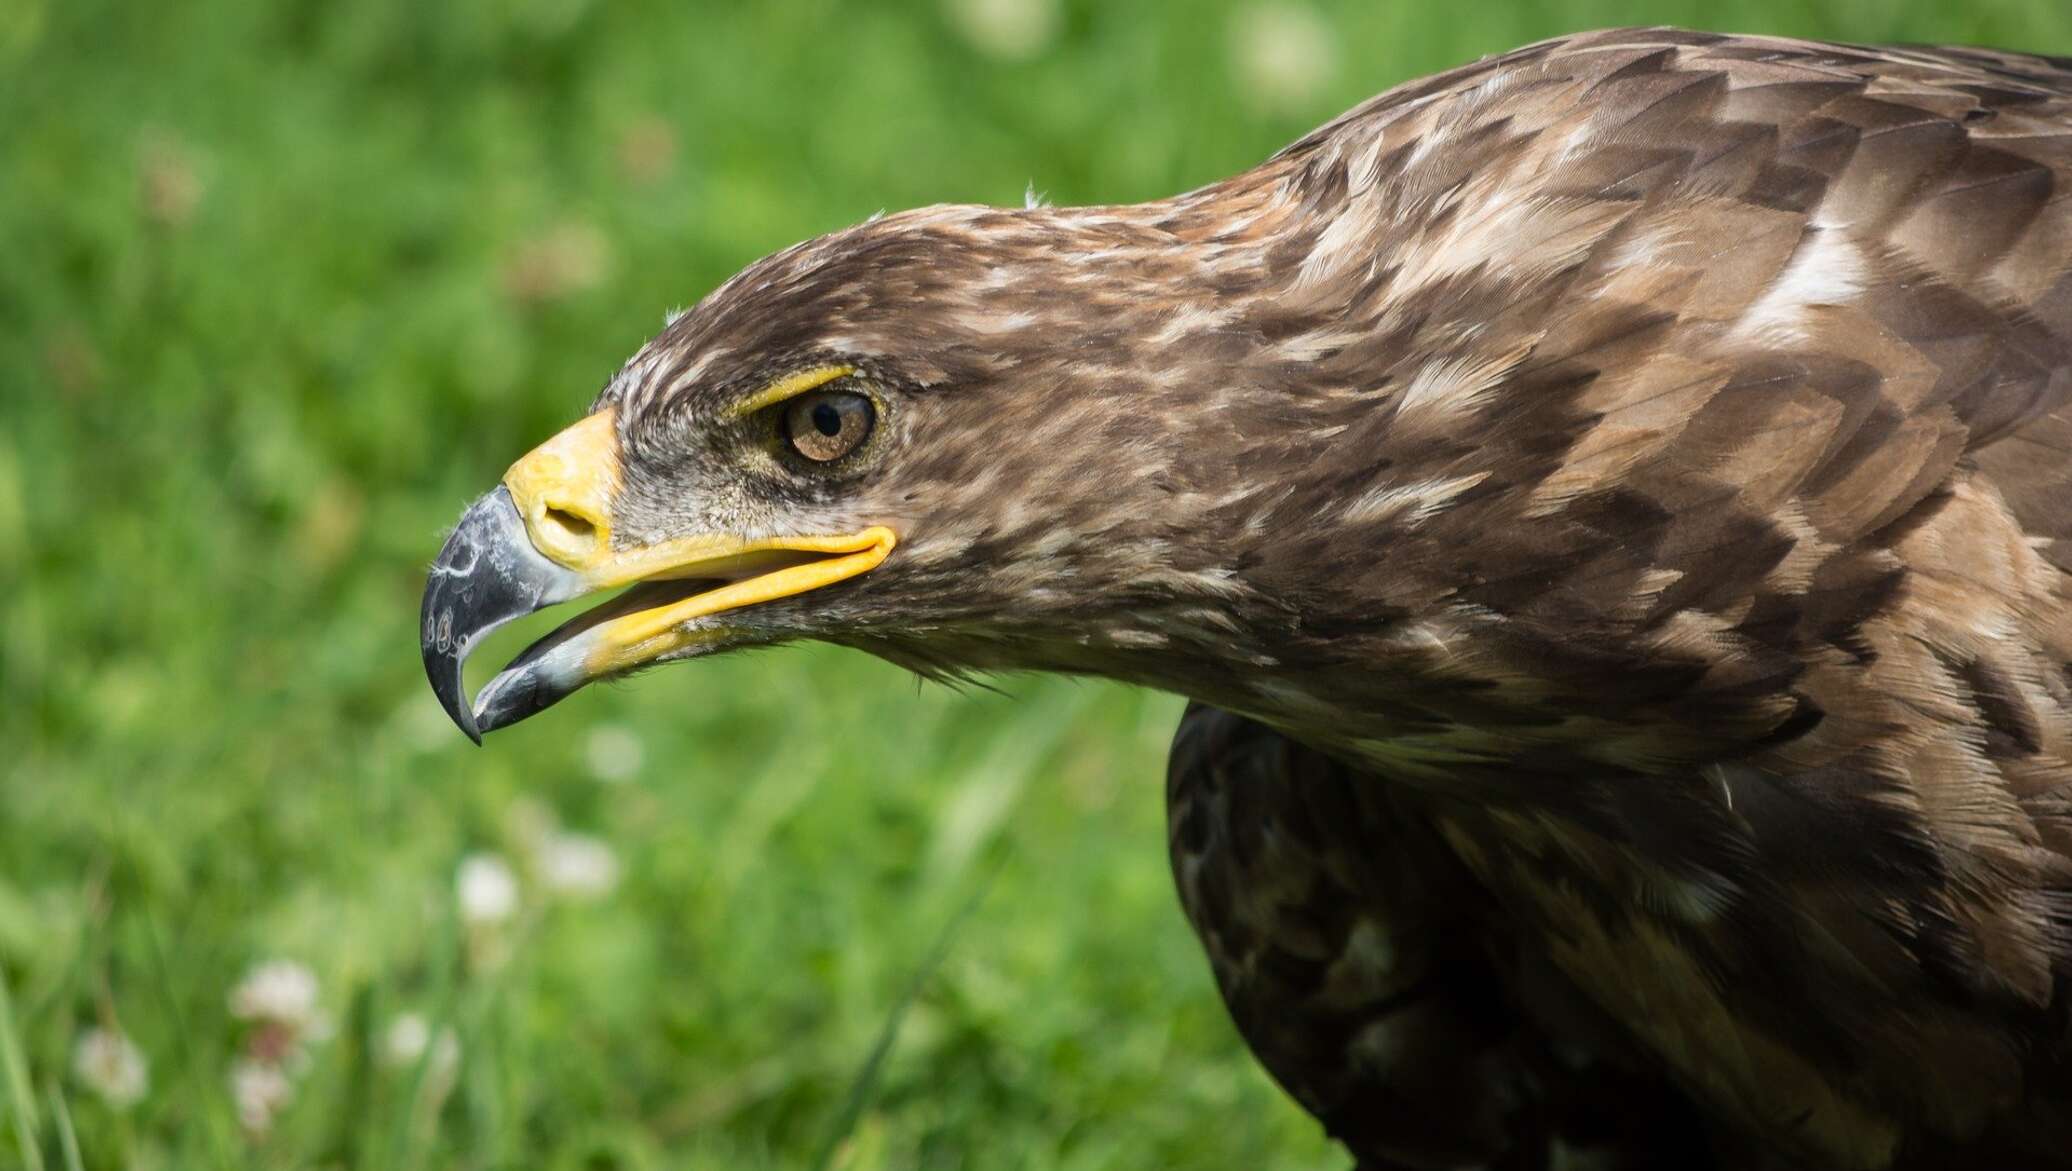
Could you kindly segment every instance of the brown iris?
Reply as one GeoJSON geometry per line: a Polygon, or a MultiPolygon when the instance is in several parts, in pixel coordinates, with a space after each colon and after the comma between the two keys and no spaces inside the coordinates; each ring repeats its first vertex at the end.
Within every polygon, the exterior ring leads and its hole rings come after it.
{"type": "Polygon", "coordinates": [[[816,462],[830,462],[851,453],[867,439],[874,424],[875,408],[869,396],[853,392],[829,389],[812,391],[794,398],[784,407],[783,424],[784,437],[800,455],[816,462]]]}

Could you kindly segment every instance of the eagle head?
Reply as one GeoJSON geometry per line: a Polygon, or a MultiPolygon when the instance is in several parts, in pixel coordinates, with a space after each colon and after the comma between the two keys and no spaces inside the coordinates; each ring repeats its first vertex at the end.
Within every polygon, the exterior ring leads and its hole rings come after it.
{"type": "Polygon", "coordinates": [[[1090,209],[938,207],[877,219],[761,259],[677,317],[613,376],[587,415],[522,458],[464,514],[431,569],[422,612],[423,661],[445,709],[470,736],[521,720],[595,679],[735,648],[811,638],[862,648],[930,675],[1004,667],[1156,675],[1139,661],[1190,623],[1208,632],[1229,619],[1187,613],[1231,594],[1235,549],[1208,514],[1229,505],[1230,470],[1248,421],[1220,390],[1242,382],[1243,347],[1216,343],[1216,325],[1238,314],[1248,278],[1235,250],[1190,247],[1186,215],[1143,207],[1090,209]],[[461,678],[464,657],[490,629],[542,607],[630,586],[539,640],[468,701],[461,678]]]}

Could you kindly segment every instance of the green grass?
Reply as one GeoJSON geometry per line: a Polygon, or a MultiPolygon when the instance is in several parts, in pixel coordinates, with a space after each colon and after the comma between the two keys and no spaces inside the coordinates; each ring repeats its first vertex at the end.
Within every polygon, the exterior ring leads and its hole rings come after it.
{"type": "Polygon", "coordinates": [[[1238,6],[1072,1],[1025,60],[982,52],[944,6],[485,0],[162,4],[0,0],[0,899],[0,1168],[649,1168],[850,1168],[1326,1168],[1343,1162],[1242,1054],[1168,888],[1158,778],[1178,700],[1092,684],[1010,679],[999,694],[919,687],[886,665],[826,650],[788,650],[670,670],[588,693],[476,750],[443,722],[419,675],[415,630],[422,569],[461,504],[579,408],[662,317],[761,253],[885,209],[943,200],[1093,202],[1155,197],[1243,167],[1345,105],[1400,79],[1569,28],[1660,20],[1869,40],[1969,40],[2072,53],[2072,18],[2058,0],[1433,4],[1322,4],[1336,69],[1263,101],[1234,59],[1238,6]],[[230,1014],[228,993],[254,964],[281,957],[311,968],[331,1027],[296,1068],[290,1101],[263,1136],[240,1125],[227,1088],[233,1062],[266,1039],[230,1014]],[[453,877],[463,856],[495,851],[521,869],[545,819],[609,842],[622,878],[601,900],[554,900],[528,875],[517,918],[494,932],[457,920],[453,877]],[[73,1072],[73,1048],[89,1027],[120,1026],[149,1059],[149,1090],[119,1109],[73,1072]],[[390,1060],[383,1038],[405,1012],[455,1029],[460,1064],[390,1060]]]}

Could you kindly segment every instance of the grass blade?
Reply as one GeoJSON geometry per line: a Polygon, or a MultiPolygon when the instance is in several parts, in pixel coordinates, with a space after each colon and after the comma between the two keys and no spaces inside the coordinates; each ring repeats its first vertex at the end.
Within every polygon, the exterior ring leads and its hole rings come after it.
{"type": "Polygon", "coordinates": [[[17,1141],[26,1171],[44,1171],[37,1125],[37,1117],[26,1065],[14,1019],[11,999],[4,973],[0,973],[0,1071],[4,1071],[9,1109],[14,1121],[17,1141]]]}
{"type": "Polygon", "coordinates": [[[76,1133],[66,1102],[58,1084],[53,1080],[46,1089],[64,1160],[65,1171],[85,1171],[76,1133]]]}
{"type": "Polygon", "coordinates": [[[431,1007],[425,1014],[427,1033],[425,1048],[408,1071],[401,1105],[391,1120],[386,1167],[412,1171],[422,1165],[436,1138],[438,1116],[428,1097],[428,1087],[439,1047],[439,1038],[449,1029],[459,1029],[456,1020],[461,1004],[465,962],[463,928],[456,913],[448,912],[437,917],[438,935],[431,953],[438,958],[432,967],[433,981],[428,997],[431,1007]]]}
{"type": "Polygon", "coordinates": [[[1004,853],[983,871],[966,900],[945,922],[898,998],[893,1002],[871,1048],[855,1075],[811,1166],[814,1171],[829,1171],[840,1145],[852,1134],[875,1089],[884,1062],[895,1043],[909,1008],[944,961],[955,937],[980,905],[1003,866],[1004,853]]]}
{"type": "Polygon", "coordinates": [[[227,1168],[235,1165],[224,1129],[227,1098],[212,1092],[199,1065],[157,916],[149,903],[140,907],[140,917],[147,946],[151,984],[158,992],[165,1018],[169,1023],[179,1082],[186,1090],[200,1131],[205,1134],[210,1145],[216,1166],[227,1168]]]}

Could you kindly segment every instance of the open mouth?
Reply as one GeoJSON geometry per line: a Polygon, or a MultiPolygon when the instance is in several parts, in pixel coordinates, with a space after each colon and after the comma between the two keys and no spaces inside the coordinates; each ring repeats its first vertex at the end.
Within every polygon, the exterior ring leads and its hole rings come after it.
{"type": "Polygon", "coordinates": [[[429,680],[447,714],[473,739],[542,710],[594,679],[619,674],[714,637],[697,619],[819,589],[875,568],[897,541],[889,530],[875,526],[850,535],[747,538],[720,535],[692,537],[622,552],[599,546],[575,568],[541,552],[508,487],[500,487],[468,508],[430,570],[422,611],[421,649],[429,680]],[[462,675],[466,658],[488,633],[540,609],[630,583],[630,588],[564,623],[529,646],[469,700],[462,675]]]}
{"type": "Polygon", "coordinates": [[[682,578],[637,583],[608,600],[575,615],[532,643],[506,666],[501,674],[535,661],[562,644],[581,637],[599,626],[644,614],[658,615],[685,601],[733,583],[725,578],[682,578]]]}

